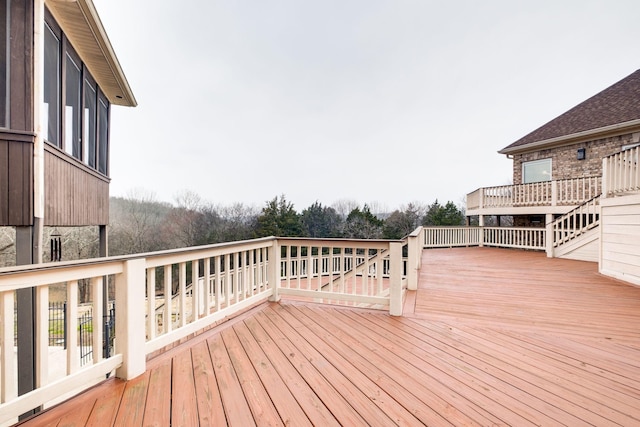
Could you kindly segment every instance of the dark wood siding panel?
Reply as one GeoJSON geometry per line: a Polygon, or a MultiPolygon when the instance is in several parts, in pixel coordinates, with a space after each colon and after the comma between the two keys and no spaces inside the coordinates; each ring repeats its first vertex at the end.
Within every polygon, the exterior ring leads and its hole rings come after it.
{"type": "Polygon", "coordinates": [[[109,185],[108,181],[93,174],[62,154],[58,155],[48,149],[45,153],[45,226],[69,226],[102,225],[108,224],[109,214],[109,185]]]}
{"type": "Polygon", "coordinates": [[[33,144],[24,142],[0,140],[0,226],[27,226],[32,224],[33,210],[32,196],[33,192],[33,177],[32,166],[33,144]]]}
{"type": "Polygon", "coordinates": [[[11,142],[9,145],[8,156],[10,177],[9,180],[9,223],[16,225],[30,225],[32,221],[32,194],[33,176],[32,171],[33,145],[16,142],[11,142]]]}
{"type": "Polygon", "coordinates": [[[8,141],[0,140],[0,225],[4,226],[9,224],[8,206],[9,180],[8,148],[8,141]]]}

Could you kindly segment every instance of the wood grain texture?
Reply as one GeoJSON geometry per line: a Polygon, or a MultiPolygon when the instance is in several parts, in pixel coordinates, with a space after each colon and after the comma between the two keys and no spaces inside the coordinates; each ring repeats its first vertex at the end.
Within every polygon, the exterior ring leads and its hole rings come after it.
{"type": "MultiPolygon", "coordinates": [[[[640,425],[640,289],[599,275],[594,263],[547,258],[541,253],[487,248],[433,249],[423,252],[419,285],[412,303],[399,318],[380,311],[298,302],[266,303],[151,360],[146,374],[126,383],[112,379],[22,424],[29,427],[41,420],[55,425],[63,419],[78,426],[87,419],[87,411],[74,411],[78,404],[92,408],[89,420],[100,410],[106,425],[138,425],[158,408],[168,414],[168,395],[192,425],[427,425],[442,426],[475,425],[596,425],[640,425]],[[107,408],[113,408],[113,416],[106,415],[107,408]]],[[[170,424],[181,425],[174,410],[170,424]]]]}

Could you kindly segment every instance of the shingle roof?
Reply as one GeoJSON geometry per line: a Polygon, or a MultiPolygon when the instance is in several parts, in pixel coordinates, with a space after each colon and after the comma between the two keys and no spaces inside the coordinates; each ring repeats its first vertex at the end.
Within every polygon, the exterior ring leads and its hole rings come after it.
{"type": "Polygon", "coordinates": [[[640,119],[640,69],[630,75],[588,99],[561,115],[506,147],[500,152],[534,143],[573,134],[640,119]]]}

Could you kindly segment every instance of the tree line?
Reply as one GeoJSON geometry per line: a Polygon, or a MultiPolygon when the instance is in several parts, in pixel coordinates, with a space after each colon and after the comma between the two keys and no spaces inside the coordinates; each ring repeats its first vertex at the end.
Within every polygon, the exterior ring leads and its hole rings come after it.
{"type": "MultiPolygon", "coordinates": [[[[158,201],[153,193],[139,190],[124,197],[111,197],[110,202],[109,255],[122,255],[225,242],[238,241],[270,236],[289,237],[387,239],[401,239],[419,226],[464,225],[465,217],[463,210],[450,201],[441,205],[437,200],[430,204],[409,203],[391,212],[378,212],[381,208],[374,203],[361,205],[351,200],[340,200],[329,206],[317,201],[299,212],[284,194],[267,201],[262,208],[240,203],[223,206],[205,201],[193,192],[185,191],[179,194],[173,203],[158,201]]],[[[98,227],[54,228],[46,227],[44,231],[44,262],[49,261],[49,243],[52,235],[61,236],[63,260],[84,259],[98,256],[98,227]]],[[[10,265],[15,252],[13,228],[0,227],[0,265],[10,265]]]]}
{"type": "Polygon", "coordinates": [[[295,208],[293,203],[287,200],[285,195],[277,196],[266,202],[262,208],[238,203],[227,206],[218,206],[203,200],[195,193],[183,192],[175,200],[175,205],[156,201],[148,195],[111,199],[110,250],[111,255],[143,252],[224,242],[237,241],[269,236],[288,237],[390,239],[401,239],[419,226],[464,225],[465,217],[463,210],[450,201],[443,205],[436,201],[430,204],[410,203],[390,213],[374,212],[367,203],[360,207],[355,201],[341,200],[328,207],[317,201],[299,212],[295,208]]]}

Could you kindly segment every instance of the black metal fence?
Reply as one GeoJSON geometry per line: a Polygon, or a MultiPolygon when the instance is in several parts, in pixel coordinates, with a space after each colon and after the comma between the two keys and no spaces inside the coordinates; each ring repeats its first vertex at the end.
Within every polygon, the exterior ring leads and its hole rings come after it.
{"type": "MultiPolygon", "coordinates": [[[[48,337],[48,345],[53,347],[60,346],[67,349],[68,331],[68,326],[66,320],[67,306],[67,302],[49,302],[48,337]]],[[[78,318],[78,343],[80,350],[80,357],[81,365],[85,364],[91,360],[93,355],[93,333],[94,327],[92,306],[87,309],[82,311],[78,318]]],[[[107,305],[106,310],[101,323],[103,330],[103,337],[102,350],[104,359],[114,355],[115,323],[115,303],[111,300],[107,305]]],[[[17,331],[14,337],[14,345],[17,345],[17,331]]],[[[13,319],[17,319],[16,314],[13,319]]]]}

